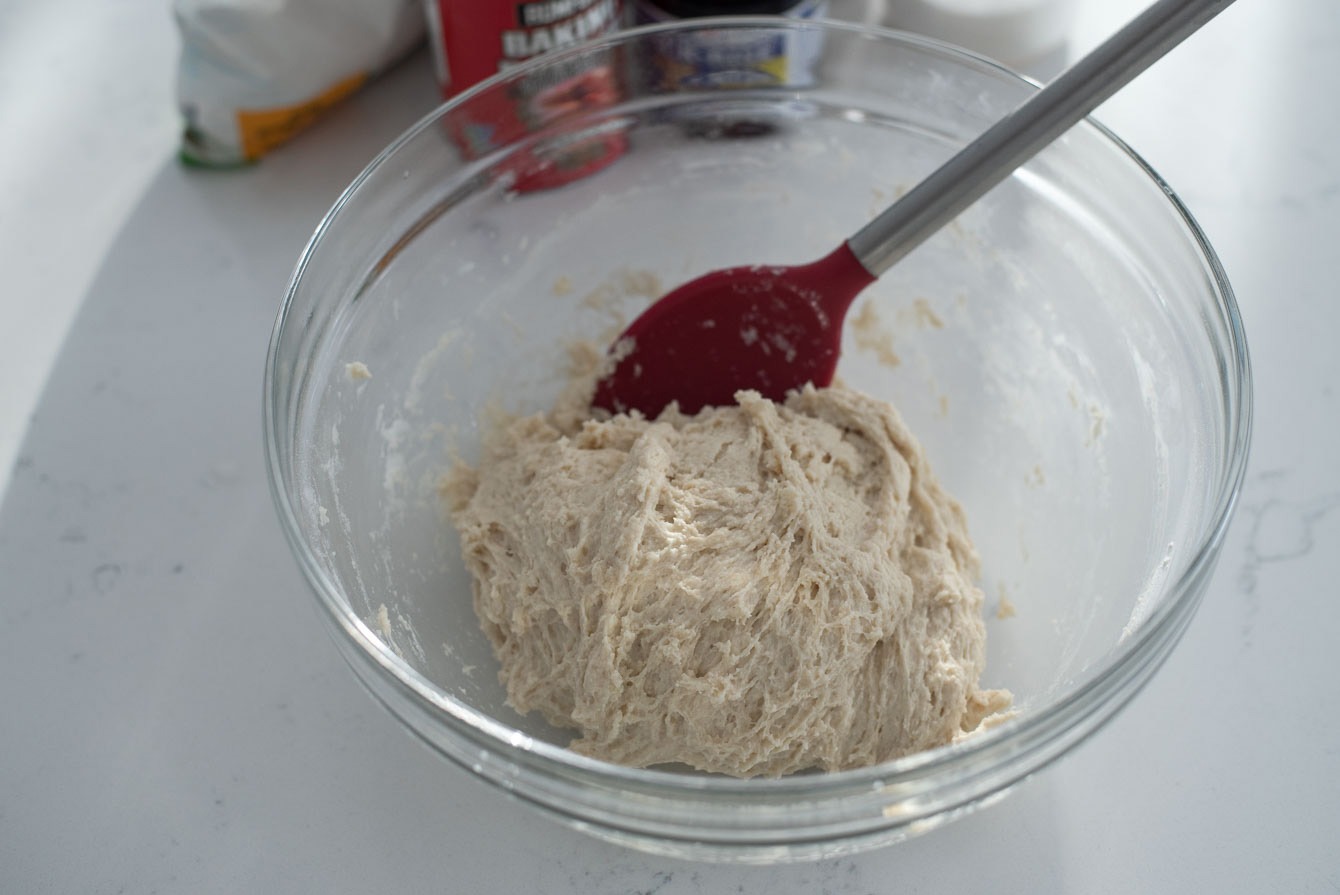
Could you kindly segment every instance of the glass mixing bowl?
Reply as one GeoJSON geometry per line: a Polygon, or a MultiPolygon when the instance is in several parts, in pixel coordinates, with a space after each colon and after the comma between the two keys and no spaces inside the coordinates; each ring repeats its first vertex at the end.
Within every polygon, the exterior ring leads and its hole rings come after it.
{"type": "Polygon", "coordinates": [[[269,467],[279,517],[340,650],[371,693],[435,751],[522,801],[595,836],[662,853],[750,861],[815,858],[896,841],[990,802],[1097,730],[1152,676],[1187,626],[1211,575],[1242,478],[1250,432],[1250,376],[1242,326],[1224,274],[1204,236],[1164,183],[1125,144],[1092,122],[1076,127],[896,267],[854,306],[839,376],[900,408],[948,490],[961,501],[982,557],[989,648],[984,686],[1011,688],[1019,712],[1007,723],[949,746],[862,770],[744,781],[682,771],[618,767],[568,752],[569,734],[511,710],[472,608],[471,585],[435,486],[455,458],[476,458],[481,432],[495,413],[547,410],[564,384],[569,354],[583,340],[602,345],[658,291],[719,266],[816,259],[1036,88],[993,63],[923,38],[829,23],[723,18],[638,29],[513,70],[448,103],[397,140],[358,177],[321,223],[294,272],[268,354],[263,410],[269,467]],[[517,103],[558,95],[539,115],[519,115],[517,103]],[[749,55],[770,46],[771,64],[749,55]]]}

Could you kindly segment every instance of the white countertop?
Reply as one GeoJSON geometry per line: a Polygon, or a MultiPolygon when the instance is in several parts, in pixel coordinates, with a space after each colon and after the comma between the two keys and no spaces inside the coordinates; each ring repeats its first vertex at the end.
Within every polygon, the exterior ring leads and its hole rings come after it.
{"type": "MultiPolygon", "coordinates": [[[[0,892],[601,892],[714,893],[723,892],[1340,892],[1340,681],[1334,658],[1340,635],[1340,420],[1334,264],[1340,233],[1340,7],[1332,0],[1243,0],[1098,112],[1159,170],[1195,214],[1218,251],[1238,294],[1256,367],[1256,432],[1248,480],[1214,580],[1185,639],[1145,691],[1110,726],[998,805],[908,843],[854,858],[796,866],[741,868],[656,859],[596,842],[536,816],[421,748],[362,692],[317,623],[313,601],[280,535],[265,482],[260,445],[260,379],[266,341],[288,272],[319,216],[370,156],[434,102],[430,72],[422,57],[402,67],[262,165],[239,172],[189,172],[176,164],[172,86],[175,40],[165,3],[13,0],[0,8],[0,231],[0,462],[16,461],[0,506],[0,892]]],[[[1074,28],[1074,48],[1089,47],[1142,4],[1089,0],[1074,28]]]]}

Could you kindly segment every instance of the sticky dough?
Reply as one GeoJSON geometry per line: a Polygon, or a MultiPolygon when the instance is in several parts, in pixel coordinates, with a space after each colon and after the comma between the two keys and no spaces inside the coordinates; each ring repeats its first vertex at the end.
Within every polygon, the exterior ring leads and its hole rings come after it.
{"type": "Polygon", "coordinates": [[[654,421],[628,416],[582,421],[557,413],[513,420],[493,436],[477,469],[459,468],[446,491],[475,585],[475,609],[500,661],[511,705],[578,733],[570,748],[593,757],[636,767],[679,762],[701,770],[747,776],[863,766],[949,743],[1008,705],[1008,692],[979,689],[985,638],[975,555],[960,507],[941,488],[897,413],[888,405],[842,387],[796,393],[783,405],[741,391],[738,405],[685,416],[671,408],[654,421]]]}

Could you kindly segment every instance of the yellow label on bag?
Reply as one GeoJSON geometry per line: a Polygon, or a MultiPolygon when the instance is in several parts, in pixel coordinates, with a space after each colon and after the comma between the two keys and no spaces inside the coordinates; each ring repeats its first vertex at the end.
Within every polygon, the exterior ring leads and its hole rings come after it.
{"type": "Polygon", "coordinates": [[[341,81],[314,97],[296,105],[264,110],[238,110],[237,124],[243,153],[247,160],[255,160],[293,137],[311,125],[328,110],[358,90],[367,80],[367,73],[359,73],[341,81]]]}

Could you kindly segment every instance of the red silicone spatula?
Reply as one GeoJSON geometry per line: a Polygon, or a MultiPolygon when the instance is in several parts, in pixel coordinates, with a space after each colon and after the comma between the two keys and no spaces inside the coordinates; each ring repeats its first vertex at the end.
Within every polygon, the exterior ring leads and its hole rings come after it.
{"type": "Polygon", "coordinates": [[[592,403],[617,413],[635,409],[652,418],[674,400],[684,412],[733,403],[736,390],[754,389],[775,401],[807,383],[829,385],[837,365],[844,315],[856,296],[886,270],[1139,73],[1228,6],[1234,0],[1160,0],[979,137],[839,247],[818,261],[800,266],[747,266],[715,271],[680,286],[657,301],[626,330],[610,351],[617,362],[598,384],[592,403]]]}

